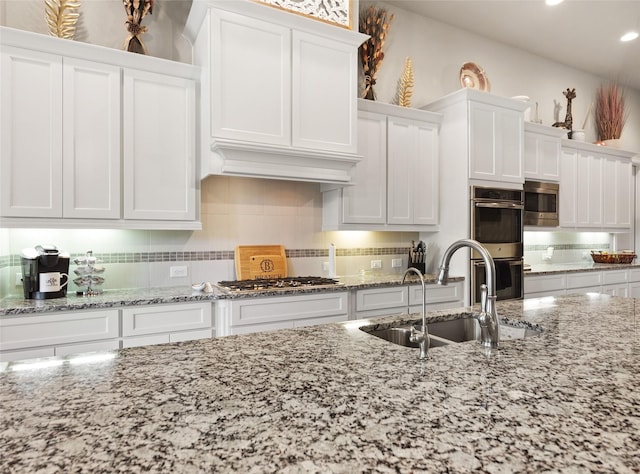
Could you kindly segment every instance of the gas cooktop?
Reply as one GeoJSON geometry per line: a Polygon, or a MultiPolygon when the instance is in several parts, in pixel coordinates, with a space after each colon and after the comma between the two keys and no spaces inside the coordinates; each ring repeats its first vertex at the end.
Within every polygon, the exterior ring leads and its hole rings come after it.
{"type": "Polygon", "coordinates": [[[329,278],[308,276],[302,277],[291,277],[275,279],[242,280],[230,281],[220,281],[216,284],[220,287],[230,290],[238,291],[249,290],[263,290],[289,288],[304,287],[335,285],[340,284],[337,280],[329,278]]]}

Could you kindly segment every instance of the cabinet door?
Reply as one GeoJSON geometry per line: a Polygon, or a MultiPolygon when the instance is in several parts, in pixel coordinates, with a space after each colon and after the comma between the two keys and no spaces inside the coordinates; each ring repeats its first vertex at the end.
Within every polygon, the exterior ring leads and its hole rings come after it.
{"type": "Polygon", "coordinates": [[[524,183],[523,169],[523,118],[521,113],[482,103],[471,102],[469,106],[469,179],[497,180],[503,182],[524,183]]]}
{"type": "Polygon", "coordinates": [[[347,186],[342,189],[342,211],[344,223],[386,224],[387,205],[386,201],[387,173],[386,167],[387,158],[386,115],[364,112],[359,113],[358,128],[358,151],[364,158],[352,170],[352,178],[353,186],[347,186]]]}
{"type": "Polygon", "coordinates": [[[122,334],[125,338],[133,336],[146,336],[156,334],[166,334],[167,343],[169,340],[169,334],[179,331],[208,330],[210,335],[212,324],[212,309],[210,303],[193,303],[189,304],[174,304],[141,306],[122,309],[122,334]]]}
{"type": "Polygon", "coordinates": [[[387,122],[388,132],[387,180],[388,192],[388,213],[387,220],[389,224],[434,225],[438,223],[439,213],[438,131],[435,125],[420,121],[394,117],[389,117],[387,122]]]}
{"type": "Polygon", "coordinates": [[[357,146],[356,139],[357,115],[357,48],[343,43],[297,31],[292,32],[292,146],[347,153],[355,153],[357,146]]]}
{"type": "Polygon", "coordinates": [[[563,149],[561,154],[560,165],[560,177],[559,212],[559,227],[574,228],[577,222],[577,172],[578,154],[576,150],[567,149],[563,149]]]}
{"type": "Polygon", "coordinates": [[[0,61],[0,95],[2,107],[0,118],[0,212],[3,216],[20,217],[62,217],[62,60],[60,56],[3,46],[0,61]]]}
{"type": "MultiPolygon", "coordinates": [[[[211,9],[211,136],[247,141],[287,146],[291,144],[291,33],[289,29],[263,21],[228,12],[211,9]]],[[[317,90],[318,100],[324,99],[331,100],[322,88],[317,90]]]]}
{"type": "Polygon", "coordinates": [[[602,170],[603,176],[603,223],[605,227],[612,228],[631,228],[631,220],[632,180],[633,180],[632,163],[627,160],[622,160],[614,157],[606,156],[603,159],[603,166],[602,170]]]}
{"type": "Polygon", "coordinates": [[[121,93],[120,78],[120,68],[76,59],[65,59],[63,67],[63,99],[64,103],[63,122],[63,165],[64,175],[63,198],[63,216],[73,218],[120,218],[120,159],[121,155],[120,112],[121,93]]]}
{"type": "Polygon", "coordinates": [[[603,206],[602,178],[602,158],[596,154],[578,152],[577,175],[577,221],[576,225],[580,227],[598,227],[602,226],[603,206]]]}
{"type": "Polygon", "coordinates": [[[118,338],[118,310],[95,310],[93,311],[75,311],[51,314],[0,319],[0,347],[4,350],[17,350],[34,347],[59,345],[70,343],[84,342],[118,338]]]}
{"type": "Polygon", "coordinates": [[[123,112],[124,219],[139,219],[187,221],[196,219],[195,128],[195,82],[183,78],[128,69],[124,71],[123,112]]]}
{"type": "Polygon", "coordinates": [[[524,158],[524,173],[526,178],[557,182],[560,177],[560,165],[561,143],[559,138],[539,134],[525,131],[524,158]]]}

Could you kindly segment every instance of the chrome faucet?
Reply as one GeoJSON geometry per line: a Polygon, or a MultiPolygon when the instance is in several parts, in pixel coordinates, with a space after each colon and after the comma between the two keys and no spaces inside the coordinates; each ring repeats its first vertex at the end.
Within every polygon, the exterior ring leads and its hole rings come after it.
{"type": "MultiPolygon", "coordinates": [[[[402,284],[404,284],[405,280],[409,273],[413,273],[417,274],[421,282],[422,288],[422,327],[417,331],[416,326],[412,326],[411,331],[410,342],[419,343],[420,349],[419,359],[426,359],[429,346],[429,336],[426,321],[426,288],[423,274],[417,269],[413,267],[409,267],[405,272],[402,279],[402,284]]],[[[409,315],[409,301],[407,304],[407,312],[409,315]]]]}
{"type": "Polygon", "coordinates": [[[450,260],[454,252],[463,247],[469,247],[477,251],[481,256],[484,262],[486,271],[486,284],[481,285],[481,300],[480,313],[472,315],[478,320],[481,330],[480,341],[483,347],[498,348],[500,336],[500,328],[495,305],[496,301],[496,276],[495,265],[493,259],[486,248],[476,241],[471,239],[462,239],[455,242],[449,246],[444,253],[437,278],[437,284],[447,284],[450,260]]]}

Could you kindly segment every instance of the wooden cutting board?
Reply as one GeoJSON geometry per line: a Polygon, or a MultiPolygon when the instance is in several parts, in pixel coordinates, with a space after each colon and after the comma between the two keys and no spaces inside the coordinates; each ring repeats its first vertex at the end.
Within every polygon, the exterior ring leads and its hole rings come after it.
{"type": "Polygon", "coordinates": [[[280,245],[257,245],[253,246],[237,246],[235,252],[235,266],[237,279],[240,280],[274,278],[283,278],[287,277],[287,264],[284,246],[280,245]]]}

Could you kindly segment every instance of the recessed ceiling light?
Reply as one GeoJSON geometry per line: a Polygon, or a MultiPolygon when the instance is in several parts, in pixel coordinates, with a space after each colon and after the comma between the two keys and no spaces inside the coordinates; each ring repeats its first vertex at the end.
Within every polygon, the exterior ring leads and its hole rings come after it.
{"type": "Polygon", "coordinates": [[[545,3],[550,6],[554,6],[559,4],[563,2],[565,0],[545,0],[545,3]]]}
{"type": "Polygon", "coordinates": [[[620,39],[620,41],[625,42],[631,41],[637,39],[639,35],[638,32],[632,31],[624,34],[620,39]]]}

